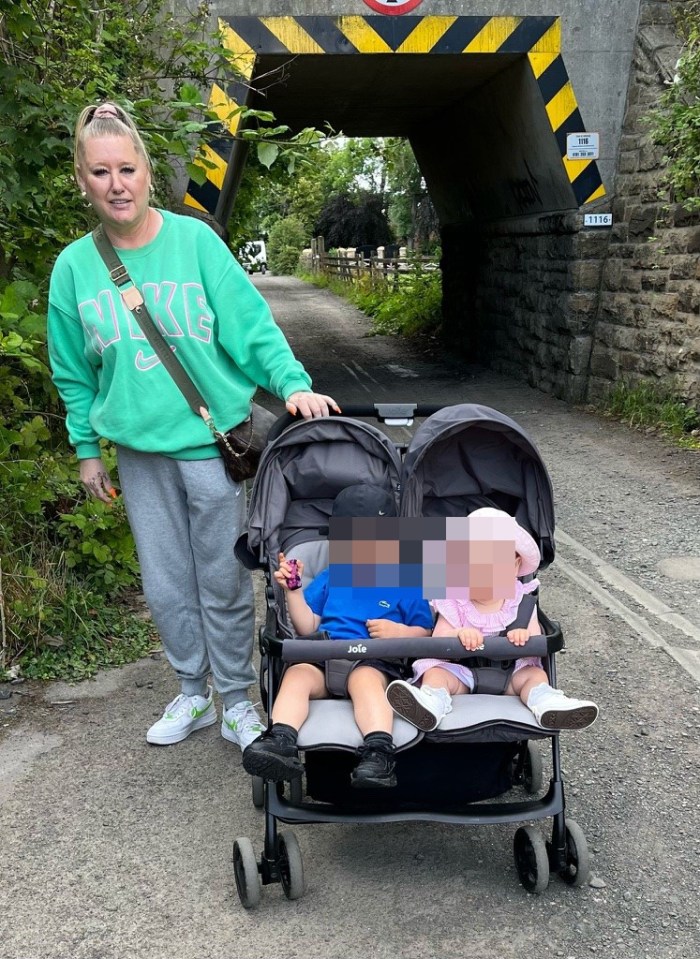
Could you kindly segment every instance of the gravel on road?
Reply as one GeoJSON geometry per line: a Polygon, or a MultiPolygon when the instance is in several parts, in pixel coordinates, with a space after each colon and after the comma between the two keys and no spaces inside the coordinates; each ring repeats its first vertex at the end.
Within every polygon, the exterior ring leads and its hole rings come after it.
{"type": "MultiPolygon", "coordinates": [[[[212,727],[173,747],[149,747],[144,732],[173,694],[173,677],[162,653],[78,685],[5,684],[0,702],[0,820],[3,867],[0,894],[0,959],[355,959],[484,959],[550,959],[696,959],[700,954],[697,889],[700,854],[699,681],[667,651],[682,647],[691,663],[700,650],[700,455],[673,448],[660,437],[637,432],[440,352],[437,344],[370,335],[369,321],[347,303],[293,279],[267,275],[255,281],[318,387],[343,403],[407,399],[430,403],[477,402],[500,409],[524,426],[538,445],[552,476],[558,525],[562,532],[561,560],[542,575],[543,609],[562,625],[568,648],[559,658],[559,683],[566,691],[597,700],[602,714],[591,730],[561,735],[568,815],[584,828],[592,858],[592,883],[578,890],[553,877],[543,894],[531,896],[519,885],[511,854],[514,826],[464,827],[412,822],[387,825],[294,827],[304,858],[308,892],[297,902],[287,902],[279,886],[266,887],[258,910],[243,911],[235,891],[230,858],[233,839],[248,835],[260,851],[264,826],[237,750],[212,727]]],[[[539,746],[549,769],[547,740],[539,746]]],[[[256,574],[260,613],[262,578],[256,574]]]]}

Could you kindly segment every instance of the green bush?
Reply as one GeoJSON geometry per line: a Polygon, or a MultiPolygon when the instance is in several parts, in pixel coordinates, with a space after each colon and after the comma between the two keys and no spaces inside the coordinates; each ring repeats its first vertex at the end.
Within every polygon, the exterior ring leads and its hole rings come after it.
{"type": "MultiPolygon", "coordinates": [[[[121,503],[110,506],[87,499],[77,479],[77,463],[67,443],[62,413],[49,374],[46,344],[44,303],[37,287],[23,280],[0,286],[0,546],[2,651],[0,674],[14,661],[25,673],[32,660],[41,655],[47,636],[54,642],[52,655],[58,662],[63,646],[56,646],[56,637],[69,637],[74,646],[100,636],[92,619],[78,610],[97,608],[121,589],[136,584],[138,571],[134,544],[121,503]]],[[[107,449],[104,454],[108,462],[114,455],[107,449]]]]}
{"type": "MultiPolygon", "coordinates": [[[[196,165],[187,162],[201,141],[221,137],[221,117],[200,102],[215,81],[225,88],[236,71],[235,60],[211,31],[209,3],[197,3],[175,15],[170,0],[72,0],[62,3],[17,0],[0,6],[0,413],[0,678],[8,668],[46,679],[64,673],[76,677],[105,664],[124,661],[150,643],[149,630],[120,612],[122,592],[137,582],[136,554],[122,505],[88,501],[77,479],[77,463],[68,445],[62,411],[50,378],[46,346],[46,292],[51,266],[62,247],[94,226],[94,215],[80,198],[72,172],[72,128],[81,109],[90,102],[115,99],[133,113],[155,163],[158,192],[166,196],[174,155],[181,158],[189,175],[201,182],[210,163],[200,150],[196,165]]],[[[308,128],[292,136],[268,112],[242,108],[242,137],[256,145],[259,162],[267,168],[278,158],[289,171],[317,145],[322,134],[308,128]]],[[[108,464],[114,454],[104,447],[108,464]]]]}
{"type": "Polygon", "coordinates": [[[442,319],[442,278],[439,270],[426,271],[418,263],[410,272],[398,275],[398,280],[386,295],[380,286],[378,291],[373,291],[368,305],[370,309],[361,308],[373,317],[375,330],[379,333],[410,335],[435,331],[440,326],[442,319]]]}
{"type": "Polygon", "coordinates": [[[155,648],[157,636],[151,623],[129,614],[127,610],[107,600],[99,593],[88,590],[81,583],[65,587],[59,602],[47,603],[47,608],[55,614],[42,622],[41,632],[31,638],[19,661],[22,673],[26,678],[44,680],[65,679],[75,681],[91,677],[102,667],[119,666],[134,661],[155,648]]]}
{"type": "Polygon", "coordinates": [[[372,319],[374,332],[378,334],[413,335],[436,331],[442,323],[442,275],[438,269],[427,270],[419,260],[412,269],[386,279],[374,276],[368,273],[352,283],[320,274],[303,277],[319,287],[330,289],[336,294],[346,298],[372,319]]]}
{"type": "Polygon", "coordinates": [[[290,216],[277,221],[270,230],[267,245],[270,269],[276,274],[285,275],[292,275],[297,271],[301,252],[308,244],[308,239],[306,231],[301,219],[295,216],[290,216]]]}
{"type": "Polygon", "coordinates": [[[657,110],[650,116],[655,142],[665,147],[667,163],[665,180],[675,199],[690,211],[700,212],[700,0],[689,0],[685,3],[676,5],[675,14],[678,29],[684,44],[674,81],[662,95],[657,110]]]}

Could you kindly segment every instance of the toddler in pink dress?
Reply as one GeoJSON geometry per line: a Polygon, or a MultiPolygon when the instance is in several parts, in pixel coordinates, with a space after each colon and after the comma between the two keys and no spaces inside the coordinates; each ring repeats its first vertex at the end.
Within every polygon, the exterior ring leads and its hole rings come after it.
{"type": "MultiPolygon", "coordinates": [[[[447,572],[444,598],[430,601],[438,616],[432,634],[436,636],[457,636],[464,648],[471,651],[483,649],[485,636],[505,633],[509,641],[520,648],[526,646],[529,637],[542,634],[535,606],[527,624],[518,623],[519,609],[524,598],[539,588],[538,579],[523,584],[519,578],[535,573],[540,563],[540,551],[533,538],[508,513],[492,508],[483,508],[456,522],[463,525],[465,538],[451,539],[448,532],[445,557],[447,572]]],[[[388,685],[386,695],[395,712],[423,731],[432,731],[452,709],[452,695],[471,693],[474,688],[474,674],[467,664],[436,659],[419,659],[414,663],[412,681],[397,680],[388,685]]],[[[539,658],[525,656],[515,660],[504,691],[506,695],[517,695],[532,712],[541,726],[548,729],[582,729],[592,724],[598,716],[596,703],[571,698],[552,686],[539,658]]]]}

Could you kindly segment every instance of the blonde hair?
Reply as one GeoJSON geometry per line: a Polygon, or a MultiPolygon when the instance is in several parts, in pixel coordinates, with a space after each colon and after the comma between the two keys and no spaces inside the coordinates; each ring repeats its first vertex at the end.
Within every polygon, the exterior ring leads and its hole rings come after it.
{"type": "Polygon", "coordinates": [[[153,165],[147,149],[133,120],[122,108],[110,101],[104,103],[88,106],[82,110],[76,123],[74,139],[74,168],[77,176],[84,154],[85,142],[92,138],[125,136],[130,138],[137,153],[145,159],[151,174],[153,174],[153,165]],[[118,116],[103,116],[95,117],[96,110],[106,106],[113,107],[118,116]]]}

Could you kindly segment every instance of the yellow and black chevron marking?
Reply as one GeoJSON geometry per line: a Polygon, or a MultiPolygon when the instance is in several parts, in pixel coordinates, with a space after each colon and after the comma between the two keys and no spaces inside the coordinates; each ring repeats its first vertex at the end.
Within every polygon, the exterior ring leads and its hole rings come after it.
{"type": "MultiPolygon", "coordinates": [[[[226,44],[235,56],[244,78],[252,78],[256,57],[267,54],[312,55],[401,54],[468,55],[473,54],[526,54],[543,97],[546,111],[579,206],[602,197],[605,191],[595,160],[567,160],[566,140],[569,133],[586,132],[561,54],[561,30],[559,17],[391,16],[341,16],[231,17],[221,22],[226,44]]],[[[226,92],[216,87],[210,101],[222,118],[222,137],[207,150],[207,156],[217,166],[207,173],[207,183],[201,187],[190,180],[185,203],[214,214],[233,141],[224,137],[224,129],[234,135],[239,119],[226,120],[238,103],[245,103],[249,88],[243,83],[236,83],[226,92]]]]}

